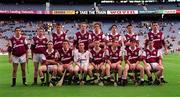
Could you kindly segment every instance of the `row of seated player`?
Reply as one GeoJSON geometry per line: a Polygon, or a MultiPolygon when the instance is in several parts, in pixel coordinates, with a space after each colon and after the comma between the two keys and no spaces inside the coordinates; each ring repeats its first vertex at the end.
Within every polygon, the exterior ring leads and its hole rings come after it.
{"type": "Polygon", "coordinates": [[[130,77],[133,81],[136,84],[143,85],[144,83],[144,74],[146,73],[148,77],[148,81],[146,81],[149,85],[154,84],[152,83],[159,85],[162,81],[162,83],[166,82],[161,78],[164,68],[161,62],[161,56],[160,51],[153,49],[153,42],[149,42],[149,48],[144,51],[142,55],[140,55],[139,50],[140,49],[136,48],[137,42],[136,40],[131,40],[131,44],[130,49],[126,49],[126,53],[124,58],[126,63],[123,70],[122,61],[122,57],[120,49],[118,49],[117,44],[118,43],[114,42],[111,48],[106,51],[103,51],[100,47],[100,43],[99,41],[95,41],[95,46],[92,50],[88,51],[85,51],[84,47],[85,47],[84,43],[80,43],[77,51],[74,51],[74,54],[69,54],[73,52],[73,51],[68,50],[69,48],[68,44],[69,45],[67,41],[63,42],[63,50],[58,53],[60,54],[53,55],[55,56],[50,58],[50,57],[52,53],[48,53],[48,50],[52,51],[53,49],[53,44],[52,42],[48,42],[48,48],[47,53],[43,56],[43,60],[42,64],[39,69],[39,72],[42,83],[41,85],[45,85],[45,77],[44,72],[49,71],[52,75],[50,80],[50,84],[51,86],[62,85],[60,82],[64,73],[66,73],[66,69],[68,72],[68,76],[65,77],[65,81],[69,84],[73,83],[82,85],[86,83],[87,84],[97,84],[101,85],[108,84],[112,84],[112,82],[115,86],[119,85],[123,85],[123,86],[127,85],[128,79],[127,81],[128,72],[130,71],[136,75],[131,76],[130,74],[130,77]],[[152,76],[152,72],[155,72],[155,79],[153,82],[152,76]],[[142,61],[143,59],[144,65],[144,66],[140,65],[140,61],[142,61]],[[57,59],[58,60],[54,61],[53,60],[57,55],[57,59]],[[72,56],[68,58],[68,54],[72,56]],[[132,51],[131,48],[135,48],[132,51]],[[139,72],[140,74],[137,73],[139,72]]]}

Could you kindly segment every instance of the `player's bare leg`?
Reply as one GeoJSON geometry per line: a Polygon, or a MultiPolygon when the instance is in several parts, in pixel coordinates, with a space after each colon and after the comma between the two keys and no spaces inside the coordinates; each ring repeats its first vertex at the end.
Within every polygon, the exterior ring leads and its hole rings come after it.
{"type": "Polygon", "coordinates": [[[129,67],[129,65],[127,64],[125,64],[124,71],[123,71],[122,84],[123,86],[127,85],[127,78],[129,67]]]}
{"type": "Polygon", "coordinates": [[[21,63],[22,78],[23,84],[23,85],[27,86],[26,79],[26,68],[25,67],[26,63],[21,63]]]}
{"type": "Polygon", "coordinates": [[[117,64],[116,69],[117,67],[118,75],[118,85],[121,85],[122,73],[122,66],[119,64],[117,64]]]}
{"type": "Polygon", "coordinates": [[[45,85],[45,83],[44,80],[45,82],[44,72],[48,71],[47,70],[47,69],[46,65],[43,65],[39,67],[39,73],[41,81],[41,85],[45,85]]]}
{"type": "Polygon", "coordinates": [[[38,70],[39,64],[38,62],[34,62],[34,81],[32,85],[37,85],[38,70]]]}
{"type": "Polygon", "coordinates": [[[18,65],[17,63],[13,63],[13,67],[12,78],[12,83],[11,87],[14,87],[16,84],[16,78],[18,65]]]}
{"type": "Polygon", "coordinates": [[[151,70],[151,66],[149,65],[145,66],[144,67],[144,68],[148,78],[148,83],[150,86],[153,82],[153,80],[151,70]]]}
{"type": "Polygon", "coordinates": [[[140,79],[141,77],[140,81],[140,85],[143,85],[144,83],[144,69],[142,65],[138,64],[136,65],[136,69],[140,71],[140,79]]]}

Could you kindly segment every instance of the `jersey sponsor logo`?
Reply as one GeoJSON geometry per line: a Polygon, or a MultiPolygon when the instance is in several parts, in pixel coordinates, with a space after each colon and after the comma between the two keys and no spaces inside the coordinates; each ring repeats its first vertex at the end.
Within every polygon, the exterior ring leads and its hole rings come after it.
{"type": "Polygon", "coordinates": [[[20,40],[21,43],[23,43],[23,40],[20,40]]]}
{"type": "Polygon", "coordinates": [[[114,54],[117,56],[118,56],[118,53],[114,54]]]}
{"type": "Polygon", "coordinates": [[[137,52],[135,52],[135,55],[137,55],[137,52]]]}
{"type": "Polygon", "coordinates": [[[61,37],[62,41],[64,38],[65,37],[61,37]]]}
{"type": "Polygon", "coordinates": [[[78,36],[78,38],[81,38],[81,36],[78,36]]]}
{"type": "Polygon", "coordinates": [[[87,34],[86,36],[85,34],[85,38],[88,38],[87,34]]]}
{"type": "Polygon", "coordinates": [[[102,54],[99,54],[100,57],[102,57],[102,54]]]}

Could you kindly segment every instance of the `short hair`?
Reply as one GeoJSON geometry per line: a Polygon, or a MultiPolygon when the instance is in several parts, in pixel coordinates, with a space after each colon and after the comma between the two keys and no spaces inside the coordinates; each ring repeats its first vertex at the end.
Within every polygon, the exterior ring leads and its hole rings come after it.
{"type": "Polygon", "coordinates": [[[148,45],[151,43],[155,43],[152,41],[148,41],[148,45]]]}
{"type": "Polygon", "coordinates": [[[137,40],[132,38],[131,40],[130,38],[130,42],[137,43],[139,42],[137,40]]]}
{"type": "Polygon", "coordinates": [[[116,24],[114,24],[108,29],[111,30],[112,30],[113,26],[114,27],[118,28],[116,24]]]}
{"type": "Polygon", "coordinates": [[[60,23],[56,23],[56,26],[64,26],[60,23]]]}
{"type": "Polygon", "coordinates": [[[100,22],[96,22],[92,24],[94,25],[92,26],[99,25],[101,28],[101,23],[100,22]]]}
{"type": "Polygon", "coordinates": [[[132,27],[132,24],[128,24],[126,28],[130,27],[131,25],[132,27]]]}
{"type": "Polygon", "coordinates": [[[69,41],[67,40],[63,40],[63,42],[61,43],[63,43],[67,42],[69,45],[69,41]]]}
{"type": "Polygon", "coordinates": [[[16,27],[15,30],[16,31],[18,29],[22,30],[21,29],[20,27],[16,27]]]}
{"type": "Polygon", "coordinates": [[[47,42],[47,44],[52,43],[53,45],[53,40],[52,42],[51,40],[47,42]]]}
{"type": "Polygon", "coordinates": [[[37,31],[41,30],[45,31],[46,30],[42,27],[38,27],[40,28],[37,28],[37,31]]]}
{"type": "Polygon", "coordinates": [[[153,25],[154,24],[159,22],[154,21],[151,23],[153,25]]]}

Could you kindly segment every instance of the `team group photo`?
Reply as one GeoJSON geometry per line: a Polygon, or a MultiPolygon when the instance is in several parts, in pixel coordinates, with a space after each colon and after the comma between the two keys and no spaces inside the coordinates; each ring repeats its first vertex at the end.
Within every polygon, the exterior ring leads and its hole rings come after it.
{"type": "Polygon", "coordinates": [[[180,7],[180,0],[0,0],[0,97],[180,97],[180,70],[179,72],[180,64],[180,7]]]}

